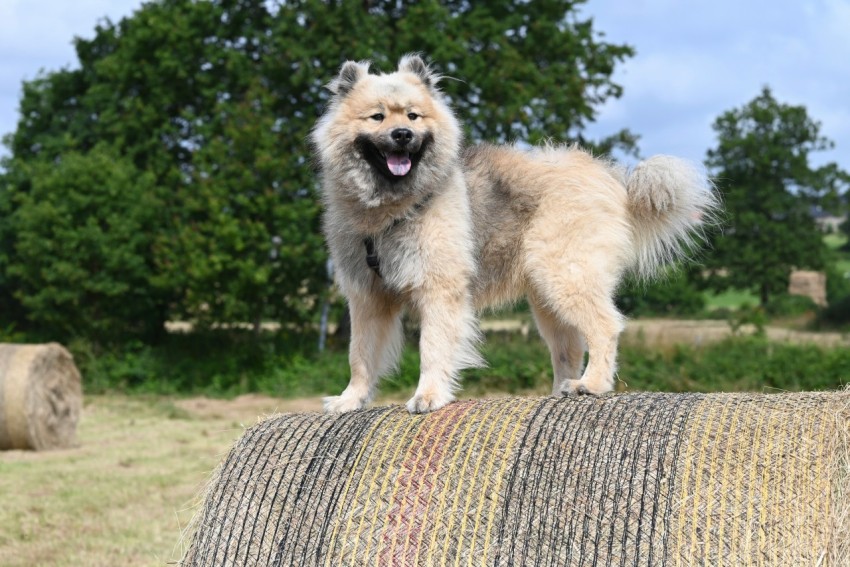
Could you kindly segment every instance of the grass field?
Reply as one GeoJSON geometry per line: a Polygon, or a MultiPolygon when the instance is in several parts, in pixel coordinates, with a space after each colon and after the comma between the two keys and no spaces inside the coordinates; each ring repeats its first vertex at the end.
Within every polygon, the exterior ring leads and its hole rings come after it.
{"type": "Polygon", "coordinates": [[[732,310],[740,308],[743,304],[758,305],[758,298],[752,292],[737,290],[729,290],[722,293],[705,292],[706,305],[706,309],[710,311],[718,309],[728,309],[732,310]]]}
{"type": "Polygon", "coordinates": [[[179,535],[193,516],[193,505],[208,476],[245,425],[252,425],[259,414],[274,411],[277,401],[255,397],[256,403],[209,402],[212,410],[200,399],[174,403],[160,398],[131,398],[120,396],[88,397],[78,432],[79,448],[39,453],[20,451],[0,452],[0,493],[4,497],[0,512],[0,562],[4,567],[99,566],[162,566],[179,559],[182,549],[179,535]]]}
{"type": "Polygon", "coordinates": [[[824,236],[824,241],[830,249],[838,249],[846,245],[847,241],[847,236],[844,234],[835,233],[831,233],[824,236]]]}

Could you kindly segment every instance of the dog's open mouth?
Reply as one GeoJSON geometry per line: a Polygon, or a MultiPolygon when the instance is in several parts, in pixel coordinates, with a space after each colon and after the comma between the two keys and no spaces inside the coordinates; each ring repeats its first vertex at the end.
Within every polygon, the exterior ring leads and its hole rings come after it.
{"type": "Polygon", "coordinates": [[[376,144],[369,136],[365,135],[358,136],[355,143],[362,157],[383,177],[394,184],[411,177],[418,164],[427,152],[433,138],[430,134],[426,133],[419,143],[414,143],[403,149],[389,145],[376,144]]]}
{"type": "Polygon", "coordinates": [[[410,172],[412,165],[409,152],[390,152],[385,154],[382,154],[386,160],[387,167],[392,174],[396,176],[403,176],[410,172]]]}

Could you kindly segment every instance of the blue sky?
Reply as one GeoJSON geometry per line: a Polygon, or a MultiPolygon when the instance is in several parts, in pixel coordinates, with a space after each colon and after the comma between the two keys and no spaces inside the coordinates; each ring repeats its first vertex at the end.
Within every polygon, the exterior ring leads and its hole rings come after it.
{"type": "MultiPolygon", "coordinates": [[[[822,123],[822,133],[836,142],[836,150],[815,155],[814,164],[835,161],[847,171],[850,167],[850,0],[591,0],[580,8],[582,15],[593,17],[596,29],[605,33],[606,41],[632,44],[638,53],[619,67],[614,79],[625,87],[624,96],[601,107],[598,122],[588,130],[591,137],[606,135],[625,127],[640,135],[641,154],[668,153],[702,162],[708,149],[716,143],[710,123],[724,111],[744,105],[758,95],[763,85],[769,85],[780,102],[806,105],[810,115],[822,123]]],[[[141,0],[0,0],[0,135],[15,130],[22,81],[34,78],[40,69],[53,70],[76,64],[72,43],[73,36],[92,37],[96,22],[105,16],[117,21],[140,6],[141,0]]]]}
{"type": "Polygon", "coordinates": [[[770,86],[777,101],[806,107],[810,116],[822,123],[821,133],[836,142],[836,150],[814,154],[813,164],[836,160],[844,170],[850,170],[850,0],[592,0],[583,7],[583,13],[594,17],[595,27],[605,32],[608,41],[633,45],[638,53],[619,68],[614,79],[625,87],[623,98],[607,103],[589,134],[601,135],[625,126],[641,136],[642,154],[667,153],[702,161],[708,149],[717,144],[711,124],[723,112],[744,105],[757,96],[764,85],[770,86]]]}

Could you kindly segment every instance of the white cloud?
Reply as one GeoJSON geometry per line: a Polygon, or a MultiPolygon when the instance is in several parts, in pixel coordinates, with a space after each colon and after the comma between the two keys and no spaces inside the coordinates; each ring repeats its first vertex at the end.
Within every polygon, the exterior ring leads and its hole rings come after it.
{"type": "Polygon", "coordinates": [[[627,96],[637,99],[649,99],[660,103],[690,106],[712,98],[711,92],[719,87],[714,80],[722,65],[714,57],[701,52],[687,51],[677,52],[656,52],[636,57],[634,61],[627,64],[627,70],[621,79],[627,96]]]}
{"type": "Polygon", "coordinates": [[[606,41],[635,45],[638,54],[624,63],[614,77],[625,87],[623,99],[604,105],[598,123],[590,129],[591,136],[601,136],[626,126],[640,135],[643,154],[679,152],[690,159],[701,160],[716,141],[710,124],[723,112],[741,106],[753,99],[764,85],[769,85],[780,102],[807,106],[810,116],[822,122],[822,133],[836,142],[838,149],[815,158],[816,162],[835,160],[846,170],[850,169],[850,42],[846,39],[850,24],[850,3],[846,0],[749,0],[691,0],[684,2],[673,0],[591,0],[582,10],[594,18],[596,28],[604,31],[606,41]]]}

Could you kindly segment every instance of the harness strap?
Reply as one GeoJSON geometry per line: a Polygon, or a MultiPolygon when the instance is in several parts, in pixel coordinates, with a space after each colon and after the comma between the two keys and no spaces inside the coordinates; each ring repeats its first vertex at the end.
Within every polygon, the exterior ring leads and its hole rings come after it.
{"type": "Polygon", "coordinates": [[[375,242],[373,237],[370,236],[365,238],[363,242],[366,249],[366,261],[368,266],[375,272],[378,277],[382,277],[380,269],[380,262],[375,249],[375,242]]]}
{"type": "MultiPolygon", "coordinates": [[[[372,269],[379,278],[382,278],[380,267],[380,262],[375,245],[375,238],[372,236],[366,236],[363,241],[366,251],[366,262],[370,269],[372,269]]],[[[417,214],[421,212],[430,201],[434,194],[430,193],[412,207],[412,213],[417,214]]],[[[389,228],[386,229],[383,234],[387,233],[412,216],[407,214],[406,216],[395,219],[389,228]]]]}

